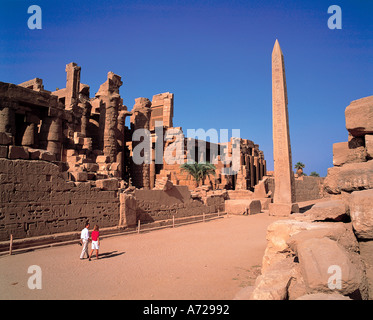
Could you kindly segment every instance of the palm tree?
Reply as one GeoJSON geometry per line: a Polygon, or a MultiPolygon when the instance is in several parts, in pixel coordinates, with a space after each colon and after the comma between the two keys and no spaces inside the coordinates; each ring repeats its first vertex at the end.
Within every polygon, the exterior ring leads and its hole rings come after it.
{"type": "Polygon", "coordinates": [[[301,162],[297,162],[295,165],[295,169],[297,169],[297,172],[298,176],[302,176],[303,174],[303,168],[306,166],[301,162]]]}
{"type": "Polygon", "coordinates": [[[310,173],[310,176],[316,177],[320,177],[320,175],[316,172],[314,171],[310,173]]]}
{"type": "Polygon", "coordinates": [[[181,171],[185,171],[191,175],[194,179],[198,188],[200,181],[203,181],[206,177],[210,175],[214,175],[215,177],[215,172],[216,168],[214,164],[208,163],[198,163],[194,162],[196,163],[186,163],[181,165],[181,171]]]}

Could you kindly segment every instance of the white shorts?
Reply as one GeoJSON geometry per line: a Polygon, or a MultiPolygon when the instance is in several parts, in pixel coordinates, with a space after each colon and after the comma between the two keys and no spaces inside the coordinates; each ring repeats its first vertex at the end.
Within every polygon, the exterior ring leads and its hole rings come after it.
{"type": "Polygon", "coordinates": [[[92,241],[91,245],[91,249],[94,250],[94,249],[97,250],[99,249],[98,241],[92,241]]]}

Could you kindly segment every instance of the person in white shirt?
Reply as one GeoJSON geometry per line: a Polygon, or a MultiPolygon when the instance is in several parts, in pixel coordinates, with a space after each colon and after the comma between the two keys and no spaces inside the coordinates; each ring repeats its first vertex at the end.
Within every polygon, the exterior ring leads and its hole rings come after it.
{"type": "Polygon", "coordinates": [[[89,231],[88,229],[90,225],[89,222],[86,222],[85,228],[81,231],[81,237],[80,241],[82,245],[82,251],[80,257],[81,260],[84,259],[84,255],[86,254],[88,259],[89,256],[88,251],[88,245],[90,237],[89,236],[89,231]]]}

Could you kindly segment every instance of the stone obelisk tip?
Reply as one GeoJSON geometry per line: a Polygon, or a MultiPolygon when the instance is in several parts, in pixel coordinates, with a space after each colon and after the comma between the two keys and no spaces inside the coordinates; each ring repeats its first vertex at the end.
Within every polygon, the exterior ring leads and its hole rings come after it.
{"type": "Polygon", "coordinates": [[[279,43],[278,39],[276,39],[273,49],[272,55],[276,53],[280,53],[282,56],[282,51],[280,46],[279,43]]]}

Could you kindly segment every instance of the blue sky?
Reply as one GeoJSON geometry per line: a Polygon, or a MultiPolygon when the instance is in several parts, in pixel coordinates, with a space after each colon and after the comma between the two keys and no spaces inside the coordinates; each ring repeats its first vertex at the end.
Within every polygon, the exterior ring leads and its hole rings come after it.
{"type": "Polygon", "coordinates": [[[273,169],[271,83],[271,54],[275,39],[279,40],[285,58],[293,164],[300,161],[306,165],[305,172],[315,171],[326,176],[327,168],[332,166],[332,144],[347,140],[348,135],[345,127],[344,110],[351,101],[373,94],[373,0],[339,1],[218,1],[148,1],[80,0],[49,1],[2,0],[0,4],[0,81],[17,84],[36,77],[43,78],[45,89],[65,88],[65,65],[73,61],[82,67],[81,81],[91,86],[91,97],[96,93],[110,71],[120,75],[124,83],[120,92],[130,111],[136,97],[149,97],[167,91],[175,94],[174,125],[186,129],[241,129],[241,137],[253,140],[264,151],[268,169],[273,169]],[[42,8],[42,30],[29,30],[27,8],[34,3],[42,8]],[[339,5],[342,10],[342,30],[331,30],[326,26],[330,16],[327,12],[329,5],[339,5]]]}

